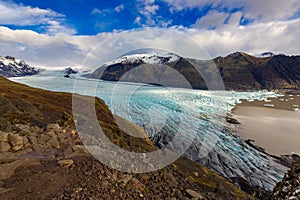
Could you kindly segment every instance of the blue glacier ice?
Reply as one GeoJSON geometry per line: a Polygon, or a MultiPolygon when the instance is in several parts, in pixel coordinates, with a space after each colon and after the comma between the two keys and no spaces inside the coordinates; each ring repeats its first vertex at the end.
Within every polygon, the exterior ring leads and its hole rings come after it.
{"type": "Polygon", "coordinates": [[[246,92],[222,91],[205,91],[176,88],[167,88],[150,85],[130,83],[110,82],[84,78],[79,75],[72,75],[72,78],[64,78],[62,72],[56,71],[45,71],[37,75],[29,77],[10,78],[14,81],[35,87],[53,91],[68,92],[75,92],[85,95],[96,96],[102,98],[114,113],[144,128],[149,136],[158,146],[162,147],[172,140],[179,126],[183,126],[187,138],[191,137],[193,141],[185,155],[192,159],[202,163],[224,176],[230,179],[236,178],[236,177],[245,179],[254,185],[261,187],[267,190],[272,190],[276,183],[282,179],[288,169],[275,161],[275,159],[250,147],[232,131],[232,126],[225,122],[224,118],[241,99],[249,100],[258,99],[262,100],[268,97],[276,97],[275,93],[266,91],[246,92]],[[74,88],[75,81],[80,83],[74,88]],[[97,87],[89,87],[94,84],[97,87]]]}

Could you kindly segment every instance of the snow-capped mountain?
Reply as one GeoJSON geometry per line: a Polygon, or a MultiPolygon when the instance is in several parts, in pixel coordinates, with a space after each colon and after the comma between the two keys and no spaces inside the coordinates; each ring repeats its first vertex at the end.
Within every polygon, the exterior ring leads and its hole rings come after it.
{"type": "Polygon", "coordinates": [[[154,64],[166,64],[176,62],[180,59],[180,57],[172,53],[159,53],[161,54],[154,53],[148,54],[140,53],[136,53],[138,54],[126,55],[121,57],[117,59],[103,64],[103,66],[108,66],[116,64],[124,64],[135,63],[154,64]]]}
{"type": "Polygon", "coordinates": [[[15,58],[10,56],[6,56],[4,57],[0,56],[0,75],[6,77],[12,77],[27,76],[36,74],[40,71],[28,65],[25,61],[21,60],[15,58]]]}
{"type": "Polygon", "coordinates": [[[191,88],[191,84],[194,88],[201,89],[205,89],[206,87],[205,83],[201,75],[188,60],[184,58],[173,53],[160,51],[156,51],[148,52],[144,51],[132,52],[117,59],[109,62],[105,63],[91,74],[86,75],[86,77],[105,80],[110,81],[117,81],[130,82],[143,83],[157,85],[162,85],[168,87],[176,87],[191,88]]]}

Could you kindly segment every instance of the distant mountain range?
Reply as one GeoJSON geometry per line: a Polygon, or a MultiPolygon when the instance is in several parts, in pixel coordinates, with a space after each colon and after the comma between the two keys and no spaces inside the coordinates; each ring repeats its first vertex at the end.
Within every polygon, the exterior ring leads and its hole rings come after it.
{"type": "MultiPolygon", "coordinates": [[[[256,90],[265,89],[269,90],[280,89],[300,89],[300,56],[287,56],[282,54],[276,55],[271,52],[267,52],[257,57],[241,52],[237,52],[224,57],[218,57],[211,60],[198,60],[179,56],[172,53],[161,52],[157,53],[138,53],[123,56],[107,63],[96,69],[93,73],[85,75],[86,77],[111,81],[119,81],[143,83],[173,87],[200,89],[216,89],[239,90],[256,90]]],[[[10,56],[0,57],[0,76],[9,77],[27,76],[36,74],[40,71],[30,66],[25,62],[10,56]]],[[[69,77],[69,71],[66,71],[66,77],[69,77]]]]}
{"type": "Polygon", "coordinates": [[[6,77],[11,77],[28,76],[36,74],[40,71],[36,69],[35,68],[30,66],[24,61],[17,59],[13,57],[9,56],[4,57],[0,56],[0,75],[6,77]]]}
{"type": "Polygon", "coordinates": [[[237,52],[224,57],[218,57],[211,60],[197,60],[188,58],[184,58],[174,54],[169,53],[161,54],[137,54],[125,56],[113,61],[104,64],[91,74],[87,75],[88,77],[110,81],[118,81],[148,83],[173,87],[191,87],[195,89],[208,89],[208,84],[211,89],[221,89],[219,78],[216,77],[216,68],[221,76],[226,89],[231,90],[251,90],[266,89],[270,90],[275,89],[293,89],[300,88],[300,56],[275,55],[270,52],[266,53],[261,56],[257,57],[241,52],[237,52]]]}

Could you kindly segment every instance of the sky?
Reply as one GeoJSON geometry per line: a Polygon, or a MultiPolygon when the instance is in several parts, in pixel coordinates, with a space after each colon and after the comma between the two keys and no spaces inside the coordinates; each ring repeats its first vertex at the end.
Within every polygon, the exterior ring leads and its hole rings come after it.
{"type": "Polygon", "coordinates": [[[16,0],[0,1],[0,55],[10,55],[22,59],[35,66],[52,68],[59,67],[69,67],[96,68],[106,61],[117,58],[127,52],[140,48],[161,48],[178,53],[183,56],[201,59],[227,55],[237,51],[241,51],[255,55],[269,51],[291,55],[300,54],[300,43],[298,37],[300,33],[300,4],[298,0],[214,0],[129,0],[125,1],[115,0],[16,0]]]}

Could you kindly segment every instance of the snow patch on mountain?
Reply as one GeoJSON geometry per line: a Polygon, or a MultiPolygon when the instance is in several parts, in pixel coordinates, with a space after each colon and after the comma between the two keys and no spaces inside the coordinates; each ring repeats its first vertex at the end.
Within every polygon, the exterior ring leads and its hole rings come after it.
{"type": "Polygon", "coordinates": [[[172,53],[166,53],[162,54],[140,54],[126,55],[119,58],[115,60],[108,62],[104,63],[103,66],[108,66],[116,64],[124,64],[135,63],[154,64],[166,64],[174,62],[177,62],[180,58],[180,56],[178,56],[172,53]]]}
{"type": "Polygon", "coordinates": [[[30,66],[24,61],[10,56],[6,56],[4,57],[0,56],[0,75],[6,77],[15,77],[32,75],[36,74],[40,71],[30,66]]]}

